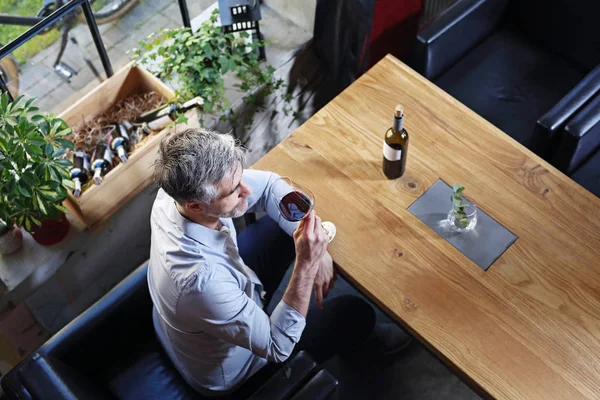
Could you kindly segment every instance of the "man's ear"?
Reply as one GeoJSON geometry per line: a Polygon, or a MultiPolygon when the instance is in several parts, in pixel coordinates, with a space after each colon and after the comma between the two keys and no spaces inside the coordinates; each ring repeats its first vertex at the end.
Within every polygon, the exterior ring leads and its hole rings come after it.
{"type": "Polygon", "coordinates": [[[206,209],[206,205],[196,201],[186,201],[184,205],[184,209],[188,212],[193,213],[201,213],[205,211],[206,209]]]}

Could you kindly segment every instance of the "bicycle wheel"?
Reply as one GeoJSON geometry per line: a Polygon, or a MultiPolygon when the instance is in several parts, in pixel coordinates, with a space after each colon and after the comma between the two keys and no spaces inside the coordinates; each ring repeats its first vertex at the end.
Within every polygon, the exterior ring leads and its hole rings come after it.
{"type": "MultiPolygon", "coordinates": [[[[99,25],[105,24],[121,17],[129,10],[137,4],[137,0],[107,0],[109,1],[96,0],[96,3],[106,3],[101,5],[100,9],[94,11],[96,22],[99,25]]],[[[83,12],[77,13],[77,18],[84,23],[86,22],[83,12]]]]}
{"type": "Polygon", "coordinates": [[[16,61],[12,55],[10,55],[0,59],[0,74],[2,78],[6,84],[9,91],[13,98],[17,97],[19,93],[19,69],[16,61]]]}

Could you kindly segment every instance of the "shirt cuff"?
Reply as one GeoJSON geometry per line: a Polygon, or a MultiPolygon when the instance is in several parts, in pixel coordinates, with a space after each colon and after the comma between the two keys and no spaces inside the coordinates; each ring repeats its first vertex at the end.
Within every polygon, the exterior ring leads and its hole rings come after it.
{"type": "Polygon", "coordinates": [[[299,222],[291,222],[286,220],[282,218],[280,218],[279,224],[280,228],[286,232],[290,237],[293,237],[293,234],[299,225],[299,222]]]}
{"type": "Polygon", "coordinates": [[[302,315],[293,308],[281,300],[273,312],[270,317],[272,324],[295,343],[299,341],[302,333],[306,325],[306,320],[302,315]]]}

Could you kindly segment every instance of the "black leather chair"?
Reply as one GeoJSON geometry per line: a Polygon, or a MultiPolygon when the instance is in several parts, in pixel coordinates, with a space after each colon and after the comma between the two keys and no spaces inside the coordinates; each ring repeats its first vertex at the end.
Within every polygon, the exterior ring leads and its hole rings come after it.
{"type": "MultiPolygon", "coordinates": [[[[600,29],[597,22],[600,11],[600,0],[459,0],[437,19],[422,29],[418,35],[412,61],[413,67],[440,87],[518,141],[550,161],[554,157],[561,139],[561,133],[568,120],[600,90],[600,29]]],[[[574,155],[561,150],[568,159],[574,155]]]]}
{"type": "MultiPolygon", "coordinates": [[[[152,304],[146,279],[147,265],[142,265],[101,299],[54,336],[34,353],[10,371],[1,381],[2,388],[9,399],[61,400],[100,399],[199,399],[203,398],[186,384],[163,351],[155,335],[152,320],[152,304]]],[[[328,398],[336,388],[338,381],[325,371],[316,374],[317,366],[307,353],[300,352],[288,360],[286,365],[271,377],[251,398],[256,399],[286,399],[298,394],[299,399],[328,398]],[[312,397],[302,397],[301,389],[306,390],[312,397]]]]}
{"type": "Polygon", "coordinates": [[[555,163],[558,167],[591,192],[600,198],[600,93],[594,97],[592,101],[576,114],[565,126],[560,149],[555,158],[555,163]],[[572,157],[565,156],[568,154],[573,154],[572,157]]]}

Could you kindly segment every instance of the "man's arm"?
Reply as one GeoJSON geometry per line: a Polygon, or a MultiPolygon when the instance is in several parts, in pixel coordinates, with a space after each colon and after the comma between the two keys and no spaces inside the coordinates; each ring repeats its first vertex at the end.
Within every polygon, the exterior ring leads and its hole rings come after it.
{"type": "Polygon", "coordinates": [[[320,260],[325,256],[328,240],[324,231],[321,227],[321,220],[313,210],[301,222],[293,235],[296,249],[296,259],[292,275],[287,289],[282,299],[297,311],[304,316],[307,315],[313,284],[320,265],[320,260]]]}
{"type": "MultiPolygon", "coordinates": [[[[271,172],[252,170],[244,170],[243,175],[244,182],[250,186],[253,192],[249,199],[249,212],[261,211],[266,212],[274,221],[278,222],[279,226],[291,236],[300,223],[297,222],[291,223],[280,216],[280,212],[276,204],[277,200],[272,195],[271,188],[274,183],[280,176],[271,172]]],[[[323,299],[328,296],[329,290],[333,288],[337,275],[333,267],[331,256],[327,253],[320,261],[320,266],[316,275],[316,280],[313,276],[313,285],[318,307],[323,309],[323,299]]],[[[304,278],[297,277],[298,280],[304,281],[304,278]]],[[[293,191],[290,187],[288,191],[293,191]]]]}
{"type": "MultiPolygon", "coordinates": [[[[273,362],[283,362],[290,356],[306,325],[305,316],[282,300],[270,316],[265,313],[261,307],[241,290],[233,276],[218,275],[214,273],[200,274],[197,278],[190,282],[182,294],[177,304],[177,315],[199,330],[230,343],[246,348],[258,356],[273,362]]],[[[290,282],[290,288],[295,285],[290,282]]]]}
{"type": "MultiPolygon", "coordinates": [[[[255,212],[259,211],[266,212],[268,216],[278,223],[281,228],[291,236],[298,226],[299,222],[289,222],[280,216],[280,212],[278,208],[277,201],[271,194],[271,188],[275,182],[280,176],[272,172],[253,170],[243,170],[243,181],[252,188],[252,193],[248,199],[249,208],[247,212],[255,212]]],[[[291,193],[292,188],[288,189],[291,193]]]]}

